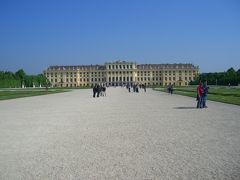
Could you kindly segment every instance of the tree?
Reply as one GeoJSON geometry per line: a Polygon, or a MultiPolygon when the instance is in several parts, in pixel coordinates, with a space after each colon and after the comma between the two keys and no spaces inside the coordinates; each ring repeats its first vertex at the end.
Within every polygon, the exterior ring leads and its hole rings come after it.
{"type": "Polygon", "coordinates": [[[234,85],[234,86],[239,84],[240,82],[240,70],[237,71],[237,72],[233,69],[235,68],[229,68],[226,72],[206,73],[198,74],[200,75],[196,78],[197,79],[189,84],[194,85],[195,85],[199,83],[199,81],[202,81],[207,80],[209,85],[230,85],[234,85]]]}
{"type": "Polygon", "coordinates": [[[23,80],[26,76],[26,74],[23,69],[18,70],[15,74],[16,76],[16,77],[20,79],[21,80],[23,80]]]}

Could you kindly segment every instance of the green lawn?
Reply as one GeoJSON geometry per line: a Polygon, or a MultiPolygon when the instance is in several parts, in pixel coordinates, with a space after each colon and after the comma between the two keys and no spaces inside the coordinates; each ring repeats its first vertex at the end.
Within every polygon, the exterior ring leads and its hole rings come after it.
{"type": "Polygon", "coordinates": [[[55,89],[47,89],[49,90],[41,89],[0,89],[0,100],[12,99],[26,97],[35,96],[51,94],[65,92],[67,92],[67,90],[55,89]]]}
{"type": "MultiPolygon", "coordinates": [[[[216,101],[226,103],[238,105],[240,105],[240,88],[232,87],[222,87],[210,86],[208,97],[208,100],[216,101]]],[[[175,87],[174,89],[174,93],[176,94],[193,97],[194,98],[196,98],[196,86],[190,86],[188,87],[175,87]]],[[[154,88],[154,90],[156,90],[166,92],[166,88],[161,87],[159,88],[154,88]]]]}

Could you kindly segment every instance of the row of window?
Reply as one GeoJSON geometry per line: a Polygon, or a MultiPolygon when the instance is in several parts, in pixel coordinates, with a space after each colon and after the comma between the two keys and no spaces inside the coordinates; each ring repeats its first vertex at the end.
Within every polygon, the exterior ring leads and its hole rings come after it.
{"type": "MultiPolygon", "coordinates": [[[[96,82],[99,81],[97,82],[105,81],[105,79],[103,78],[89,78],[91,79],[87,78],[85,79],[84,77],[84,79],[80,79],[80,82],[88,82],[90,79],[92,83],[93,82],[95,81],[96,82]]],[[[66,80],[65,82],[62,78],[59,82],[58,79],[51,79],[50,82],[56,82],[54,83],[61,82],[61,83],[68,82],[77,82],[76,78],[74,79],[66,79],[66,80]]]]}
{"type": "Polygon", "coordinates": [[[110,77],[108,78],[109,82],[121,81],[125,81],[130,82],[128,81],[133,81],[133,77],[110,77]]]}
{"type": "MultiPolygon", "coordinates": [[[[161,87],[162,83],[160,82],[159,84],[158,82],[154,83],[153,81],[153,83],[147,82],[149,83],[144,83],[144,84],[149,86],[150,85],[154,85],[152,86],[158,85],[156,86],[160,85],[161,87]]],[[[77,87],[77,84],[68,84],[67,82],[66,87],[77,87]]],[[[84,84],[86,83],[78,85],[81,87],[84,86],[90,86],[90,84],[88,83],[84,84]]],[[[165,86],[167,86],[169,83],[170,82],[165,82],[165,86]]],[[[180,82],[180,83],[177,84],[180,85],[180,86],[184,84],[180,82]]],[[[187,87],[188,83],[187,82],[184,83],[187,87]]],[[[60,84],[60,87],[63,87],[63,84],[60,84]]],[[[174,83],[173,81],[173,85],[176,85],[175,81],[174,83]]],[[[91,84],[92,86],[95,84],[91,84]]],[[[55,86],[57,86],[56,84],[55,86]]]]}
{"type": "MultiPolygon", "coordinates": [[[[137,73],[138,77],[141,73],[142,76],[143,72],[146,76],[147,72],[149,76],[150,74],[150,73],[154,75],[155,73],[157,77],[158,75],[158,74],[162,75],[162,71],[137,71],[137,73]]],[[[91,74],[93,76],[95,73],[95,76],[99,76],[104,74],[104,72],[94,72],[96,73],[90,72],[92,73],[88,72],[80,72],[79,74],[80,76],[84,75],[83,76],[87,75],[87,76],[91,74]]],[[[120,72],[116,71],[117,72],[112,71],[114,72],[108,72],[108,74],[131,74],[134,72],[130,71],[128,71],[124,72],[126,71],[121,72],[120,70],[120,72]]],[[[52,78],[55,74],[55,78],[56,77],[58,76],[63,77],[64,74],[62,73],[58,74],[60,73],[47,73],[45,74],[48,78],[51,75],[52,78]]],[[[186,76],[187,74],[191,75],[196,73],[193,71],[178,71],[178,73],[180,76],[183,72],[186,76]]],[[[72,73],[73,72],[69,73],[67,71],[66,76],[69,77],[67,76],[74,77],[72,76],[76,77],[77,73],[76,72],[72,73]]],[[[175,75],[175,71],[166,71],[164,72],[166,76],[169,75],[173,75],[171,74],[175,75]]]]}
{"type": "MultiPolygon", "coordinates": [[[[109,82],[114,81],[133,81],[133,77],[109,77],[109,82]]],[[[160,81],[163,79],[160,77],[151,77],[153,78],[147,77],[137,77],[137,81],[160,81]]],[[[80,82],[88,82],[90,79],[93,83],[93,81],[97,82],[97,81],[101,82],[99,81],[103,81],[106,79],[102,78],[80,78],[80,82]]],[[[165,81],[173,81],[171,80],[175,81],[176,79],[176,77],[165,77],[165,81]]],[[[75,78],[73,79],[66,79],[66,82],[77,82],[77,79],[75,78]]],[[[190,81],[195,79],[191,77],[185,77],[185,81],[190,81]]],[[[49,81],[54,82],[58,82],[58,79],[52,79],[49,81]]],[[[182,77],[179,77],[178,80],[181,81],[182,79],[182,77]]],[[[62,78],[60,81],[60,82],[64,82],[62,78]]]]}
{"type": "Polygon", "coordinates": [[[131,65],[108,65],[108,69],[131,69],[134,67],[131,65]]]}
{"type": "MultiPolygon", "coordinates": [[[[162,86],[162,83],[157,83],[159,82],[153,83],[148,83],[150,82],[146,83],[143,84],[150,86],[151,85],[156,86],[154,85],[158,86],[158,85],[162,86]]],[[[77,84],[66,84],[66,87],[77,87],[77,84]]],[[[78,86],[82,87],[85,86],[89,86],[91,85],[87,83],[85,84],[81,84],[78,86]]],[[[167,82],[165,82],[165,86],[166,86],[170,83],[167,82]]],[[[184,83],[187,87],[188,83],[187,82],[184,83]]],[[[63,87],[63,84],[61,84],[60,87],[63,87]]],[[[177,85],[184,85],[181,83],[179,84],[177,85]]],[[[176,85],[175,81],[173,84],[174,85],[176,85]]],[[[95,84],[91,84],[92,86],[95,84]]],[[[56,84],[55,86],[57,86],[56,84]]]]}

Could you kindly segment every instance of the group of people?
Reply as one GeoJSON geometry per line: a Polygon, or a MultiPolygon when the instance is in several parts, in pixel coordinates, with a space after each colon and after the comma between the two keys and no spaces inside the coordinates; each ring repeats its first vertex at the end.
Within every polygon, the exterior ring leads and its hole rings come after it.
{"type": "Polygon", "coordinates": [[[106,86],[98,84],[95,84],[93,87],[93,95],[94,99],[96,97],[102,96],[106,96],[106,86]]]}
{"type": "Polygon", "coordinates": [[[197,87],[197,108],[207,108],[206,102],[207,100],[208,91],[209,87],[207,86],[207,82],[206,80],[203,84],[201,81],[197,87]]]}
{"type": "Polygon", "coordinates": [[[142,84],[133,84],[132,86],[129,84],[127,84],[126,87],[128,90],[128,92],[131,92],[131,88],[134,89],[132,91],[138,93],[139,93],[139,89],[143,89],[145,93],[146,91],[146,85],[142,84]]]}
{"type": "MultiPolygon", "coordinates": [[[[197,108],[207,108],[206,102],[207,100],[208,91],[209,87],[207,86],[207,82],[206,80],[203,84],[201,81],[197,87],[197,99],[196,97],[197,103],[197,108]]],[[[106,96],[106,86],[104,85],[99,84],[95,84],[93,87],[93,97],[106,96]]],[[[127,88],[129,92],[134,92],[139,93],[139,89],[143,89],[145,93],[146,91],[146,85],[142,84],[132,84],[134,85],[127,84],[126,87],[127,88]],[[133,89],[132,91],[130,90],[133,89]]],[[[169,84],[167,88],[168,93],[171,94],[173,93],[173,85],[171,84],[169,84]]]]}

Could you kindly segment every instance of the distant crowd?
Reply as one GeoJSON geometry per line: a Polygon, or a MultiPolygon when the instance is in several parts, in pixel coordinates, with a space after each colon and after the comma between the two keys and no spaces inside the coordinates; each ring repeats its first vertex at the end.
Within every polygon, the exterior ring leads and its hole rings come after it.
{"type": "Polygon", "coordinates": [[[97,84],[93,86],[93,95],[94,99],[96,97],[102,96],[106,96],[106,86],[102,84],[103,85],[99,84],[97,84]]]}
{"type": "Polygon", "coordinates": [[[126,86],[126,90],[127,88],[128,92],[134,92],[139,93],[140,88],[141,89],[145,90],[143,91],[146,92],[146,85],[142,84],[139,84],[137,83],[132,85],[128,84],[126,86]]]}
{"type": "MultiPolygon", "coordinates": [[[[201,81],[197,87],[197,98],[196,96],[197,104],[197,108],[207,108],[206,102],[207,100],[208,90],[209,88],[207,84],[207,82],[206,80],[203,84],[201,81]]],[[[106,93],[107,85],[103,84],[97,84],[93,86],[93,95],[94,99],[95,97],[106,96],[106,93]]],[[[139,93],[140,89],[143,89],[144,92],[146,92],[146,85],[142,84],[141,84],[135,83],[137,84],[129,84],[121,86],[126,88],[128,91],[129,92],[139,93]]],[[[173,84],[169,84],[167,87],[167,91],[169,94],[173,94],[173,84]]]]}

